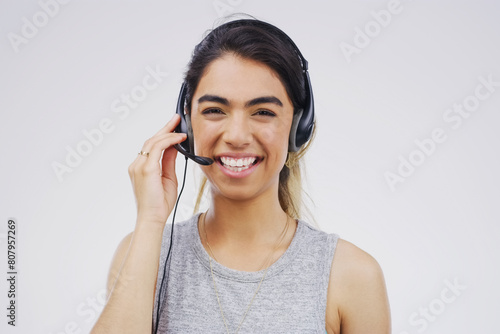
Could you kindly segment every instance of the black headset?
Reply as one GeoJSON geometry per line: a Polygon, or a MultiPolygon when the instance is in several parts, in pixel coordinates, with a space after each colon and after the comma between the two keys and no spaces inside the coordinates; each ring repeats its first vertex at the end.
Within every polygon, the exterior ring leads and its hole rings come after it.
{"type": "MultiPolygon", "coordinates": [[[[195,50],[199,48],[201,44],[219,29],[231,26],[237,27],[242,26],[256,26],[273,32],[285,38],[293,48],[300,60],[304,77],[306,96],[304,107],[294,112],[292,124],[289,137],[289,143],[288,152],[297,152],[310,138],[312,134],[315,120],[314,111],[314,100],[308,70],[308,62],[303,56],[292,39],[281,30],[273,25],[262,21],[251,19],[242,19],[226,23],[216,28],[201,41],[195,48],[195,50]]],[[[185,99],[187,91],[187,85],[185,81],[181,87],[177,103],[176,112],[180,117],[180,122],[174,132],[187,134],[187,139],[183,142],[174,146],[178,151],[199,164],[204,165],[209,165],[214,162],[211,158],[198,156],[194,155],[194,138],[189,114],[185,114],[185,99]]]]}

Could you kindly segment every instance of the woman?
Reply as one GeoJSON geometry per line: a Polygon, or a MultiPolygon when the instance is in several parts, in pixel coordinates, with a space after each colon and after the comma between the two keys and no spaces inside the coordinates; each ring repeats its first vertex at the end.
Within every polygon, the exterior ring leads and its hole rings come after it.
{"type": "Polygon", "coordinates": [[[306,149],[311,127],[301,123],[304,115],[312,116],[313,107],[306,62],[293,42],[275,26],[256,20],[239,20],[227,23],[213,30],[196,48],[188,69],[180,100],[185,106],[187,127],[192,128],[192,135],[174,132],[182,118],[177,114],[157,133],[144,143],[141,153],[128,168],[136,198],[138,212],[135,230],[123,239],[116,252],[108,279],[109,299],[92,333],[278,333],[319,333],[366,334],[390,333],[390,314],[383,274],[377,262],[369,255],[336,235],[319,231],[300,219],[300,170],[299,161],[306,149]],[[171,226],[165,224],[174,207],[177,193],[177,180],[174,168],[177,151],[174,146],[190,140],[192,153],[212,159],[214,163],[200,167],[208,180],[211,201],[207,211],[175,226],[171,251],[170,246],[171,226]]]}

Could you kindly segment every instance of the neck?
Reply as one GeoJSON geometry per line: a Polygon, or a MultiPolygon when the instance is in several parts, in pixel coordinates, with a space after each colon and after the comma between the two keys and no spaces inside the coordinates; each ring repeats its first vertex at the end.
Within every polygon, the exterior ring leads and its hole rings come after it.
{"type": "Polygon", "coordinates": [[[277,194],[262,194],[255,198],[242,201],[233,200],[216,194],[212,194],[212,202],[208,212],[201,217],[199,228],[200,237],[207,251],[215,256],[220,263],[235,270],[252,271],[257,271],[271,264],[284,253],[293,238],[297,224],[281,209],[277,194]]]}
{"type": "Polygon", "coordinates": [[[211,237],[210,242],[219,243],[234,243],[241,246],[243,244],[247,246],[253,245],[257,246],[274,244],[277,236],[281,233],[287,220],[287,215],[280,206],[277,194],[263,195],[256,198],[243,201],[232,200],[212,193],[213,200],[205,218],[205,224],[211,237]]]}

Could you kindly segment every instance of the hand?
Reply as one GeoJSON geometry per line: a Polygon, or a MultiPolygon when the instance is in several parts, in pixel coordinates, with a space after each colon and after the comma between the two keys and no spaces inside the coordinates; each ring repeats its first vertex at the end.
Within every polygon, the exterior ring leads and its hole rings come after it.
{"type": "Polygon", "coordinates": [[[132,164],[129,166],[128,170],[136,198],[137,208],[137,221],[147,221],[153,224],[165,224],[175,204],[177,196],[177,178],[175,172],[175,162],[178,151],[172,146],[185,140],[187,136],[182,133],[172,133],[180,120],[180,116],[176,114],[165,126],[152,137],[145,142],[142,149],[143,152],[149,152],[149,156],[139,154],[132,164]]]}

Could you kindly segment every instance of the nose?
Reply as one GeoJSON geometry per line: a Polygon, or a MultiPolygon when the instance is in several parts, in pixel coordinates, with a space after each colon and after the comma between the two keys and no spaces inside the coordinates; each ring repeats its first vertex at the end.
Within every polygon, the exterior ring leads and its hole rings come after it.
{"type": "Polygon", "coordinates": [[[225,143],[235,148],[243,148],[247,146],[251,143],[253,137],[253,133],[251,127],[250,120],[246,118],[243,113],[233,113],[228,119],[224,126],[223,133],[222,137],[225,143]]]}

